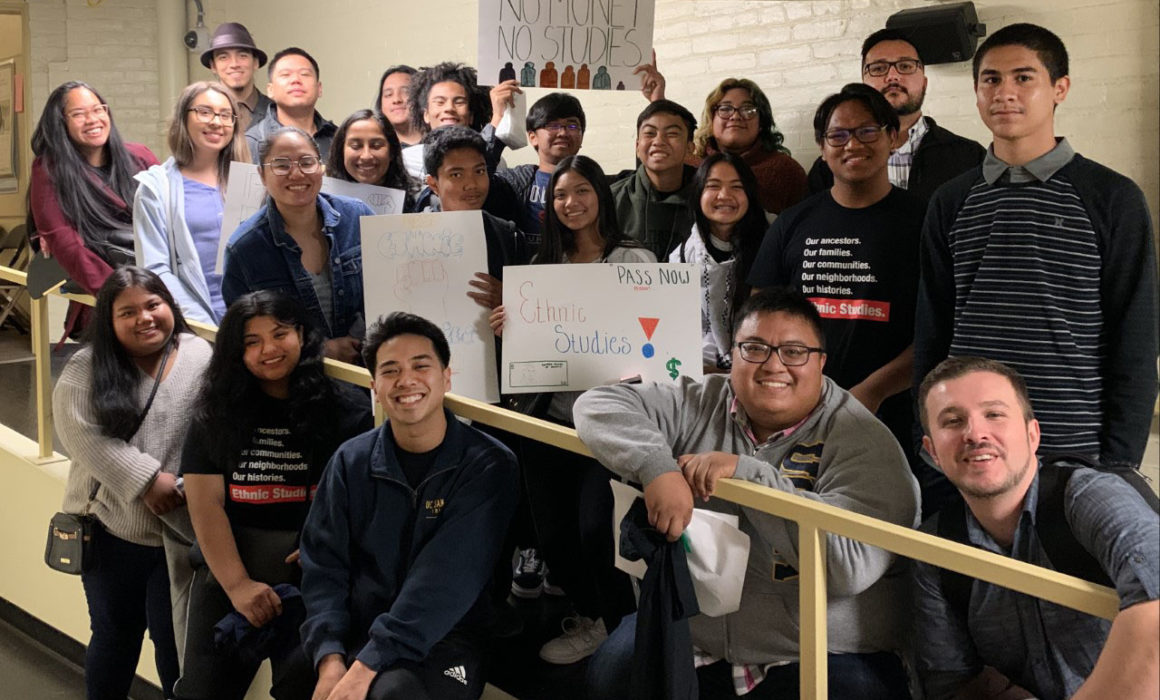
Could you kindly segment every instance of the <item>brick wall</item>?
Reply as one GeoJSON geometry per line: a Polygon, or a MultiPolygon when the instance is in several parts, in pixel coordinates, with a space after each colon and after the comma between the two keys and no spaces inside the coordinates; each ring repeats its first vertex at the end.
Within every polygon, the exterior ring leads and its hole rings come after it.
{"type": "Polygon", "coordinates": [[[159,114],[156,4],[153,0],[106,0],[92,7],[84,0],[32,0],[28,5],[29,27],[31,37],[29,79],[31,99],[32,123],[36,123],[50,92],[57,86],[70,80],[83,80],[97,89],[111,106],[116,124],[124,139],[146,143],[162,160],[168,155],[163,136],[164,118],[159,114]]]}

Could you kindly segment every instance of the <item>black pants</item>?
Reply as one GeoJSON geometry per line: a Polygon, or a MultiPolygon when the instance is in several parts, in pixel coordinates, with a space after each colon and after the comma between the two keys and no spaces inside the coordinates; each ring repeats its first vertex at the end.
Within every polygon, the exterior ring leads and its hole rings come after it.
{"type": "MultiPolygon", "coordinates": [[[[242,700],[259,667],[261,662],[246,662],[234,656],[219,652],[214,646],[214,626],[234,609],[227,595],[205,565],[196,569],[190,591],[184,663],[181,677],[175,688],[175,696],[181,700],[242,700]]],[[[298,586],[300,573],[296,565],[286,565],[283,560],[293,549],[294,533],[267,532],[248,529],[234,534],[239,551],[251,578],[273,585],[286,582],[298,586]]],[[[276,700],[310,700],[316,679],[310,660],[306,659],[300,644],[293,644],[290,652],[270,659],[272,667],[272,686],[269,694],[276,700]]]]}
{"type": "Polygon", "coordinates": [[[485,666],[484,655],[478,641],[467,635],[454,631],[433,647],[425,659],[419,662],[405,661],[381,672],[372,683],[367,695],[367,700],[475,700],[481,696],[485,683],[485,666]]]}
{"type": "Polygon", "coordinates": [[[613,475],[593,459],[528,439],[522,456],[531,510],[543,556],[550,570],[554,584],[562,586],[572,600],[577,612],[585,617],[603,619],[608,631],[615,629],[621,617],[636,609],[629,577],[614,567],[613,496],[608,482],[613,475]]]}
{"type": "Polygon", "coordinates": [[[178,674],[178,659],[174,638],[168,576],[163,548],[134,544],[111,534],[98,524],[94,532],[95,565],[81,576],[88,606],[92,635],[86,650],[85,663],[86,696],[89,700],[124,699],[129,691],[138,663],[144,632],[148,628],[155,650],[155,661],[164,692],[169,695],[178,674]]]}

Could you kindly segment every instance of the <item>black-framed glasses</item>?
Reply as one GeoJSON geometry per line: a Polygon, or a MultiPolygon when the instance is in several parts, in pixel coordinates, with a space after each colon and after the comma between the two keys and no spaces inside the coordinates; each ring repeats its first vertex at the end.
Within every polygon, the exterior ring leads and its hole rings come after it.
{"type": "Polygon", "coordinates": [[[566,131],[570,134],[577,134],[581,132],[582,128],[579,123],[569,122],[553,122],[545,125],[540,128],[554,134],[566,131]]]}
{"type": "Polygon", "coordinates": [[[193,113],[198,122],[207,124],[212,122],[215,117],[219,118],[223,125],[232,125],[236,123],[238,115],[231,110],[225,110],[217,112],[206,106],[196,106],[186,110],[193,113]]]}
{"type": "Polygon", "coordinates": [[[313,174],[317,172],[321,166],[321,162],[319,157],[314,155],[303,155],[297,159],[293,159],[285,157],[279,157],[263,163],[263,167],[267,168],[276,175],[281,176],[286,176],[290,174],[294,166],[297,166],[300,171],[306,175],[313,174]]]}
{"type": "Polygon", "coordinates": [[[807,364],[812,353],[824,353],[823,348],[813,347],[797,344],[785,344],[776,346],[756,341],[734,342],[734,347],[738,348],[740,356],[744,361],[756,364],[763,364],[776,352],[782,364],[786,366],[799,366],[807,364]]]}
{"type": "Polygon", "coordinates": [[[923,65],[921,61],[917,59],[903,59],[896,61],[877,61],[864,65],[864,73],[873,77],[882,77],[887,75],[892,66],[900,75],[910,75],[922,69],[923,65]]]}
{"type": "Polygon", "coordinates": [[[715,106],[714,113],[727,121],[735,115],[744,120],[753,119],[758,113],[758,109],[755,105],[749,104],[744,104],[739,107],[725,104],[715,106]]]}
{"type": "Polygon", "coordinates": [[[107,104],[102,103],[93,106],[87,109],[80,108],[69,111],[65,115],[73,124],[84,124],[90,117],[97,118],[109,114],[109,108],[107,104]]]}
{"type": "Polygon", "coordinates": [[[879,125],[869,125],[850,129],[832,129],[824,133],[825,142],[832,147],[843,147],[853,138],[864,144],[872,143],[877,141],[886,127],[879,125]]]}

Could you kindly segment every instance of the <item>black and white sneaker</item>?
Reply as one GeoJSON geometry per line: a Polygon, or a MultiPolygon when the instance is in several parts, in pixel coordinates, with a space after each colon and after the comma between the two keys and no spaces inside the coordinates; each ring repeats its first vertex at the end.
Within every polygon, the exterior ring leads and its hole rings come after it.
{"type": "Polygon", "coordinates": [[[540,596],[546,572],[546,567],[535,548],[521,549],[514,568],[511,592],[515,597],[523,599],[534,599],[540,596]]]}

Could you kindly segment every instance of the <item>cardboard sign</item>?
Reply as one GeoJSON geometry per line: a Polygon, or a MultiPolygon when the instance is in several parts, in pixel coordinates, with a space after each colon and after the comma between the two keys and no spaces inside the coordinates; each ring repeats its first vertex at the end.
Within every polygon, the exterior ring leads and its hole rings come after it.
{"type": "MultiPolygon", "coordinates": [[[[222,225],[215,272],[222,275],[224,262],[224,251],[229,240],[240,224],[259,210],[265,204],[266,190],[260,178],[257,166],[252,163],[233,161],[230,168],[230,174],[223,208],[222,225]]],[[[401,190],[347,181],[324,176],[321,191],[362,200],[377,214],[384,215],[402,213],[405,193],[401,190]]]]}
{"type": "Polygon", "coordinates": [[[519,80],[521,86],[555,89],[636,90],[640,79],[631,73],[635,67],[650,60],[653,36],[654,0],[479,0],[478,68],[480,84],[493,84],[511,79],[519,80]]]}
{"type": "Polygon", "coordinates": [[[506,394],[587,389],[638,375],[645,381],[673,381],[681,375],[702,378],[700,315],[700,275],[695,264],[603,263],[587,264],[505,266],[503,296],[506,315],[503,338],[502,389],[506,394]]]}
{"type": "Polygon", "coordinates": [[[406,311],[426,318],[441,328],[448,340],[451,351],[452,391],[457,394],[493,403],[499,400],[496,364],[495,339],[488,322],[489,311],[467,296],[474,273],[487,271],[487,259],[482,217],[480,211],[465,211],[361,217],[361,227],[365,312],[368,326],[380,317],[395,311],[406,311]]]}

